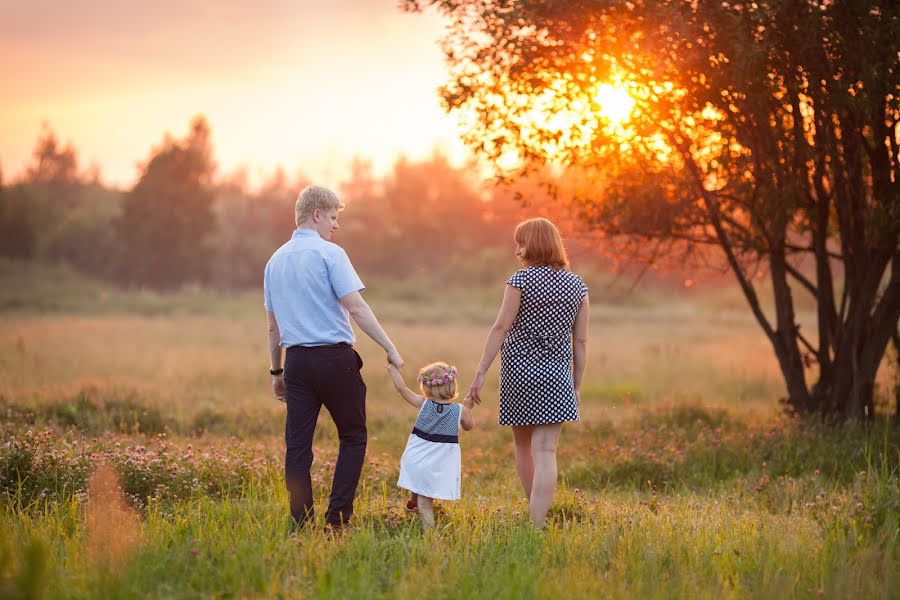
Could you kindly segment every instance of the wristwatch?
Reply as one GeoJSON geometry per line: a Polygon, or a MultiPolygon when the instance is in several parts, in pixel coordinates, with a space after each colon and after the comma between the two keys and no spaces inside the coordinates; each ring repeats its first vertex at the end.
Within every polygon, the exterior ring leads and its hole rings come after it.
{"type": "Polygon", "coordinates": [[[271,369],[269,371],[270,375],[276,376],[284,373],[284,368],[282,367],[283,368],[271,369]]]}

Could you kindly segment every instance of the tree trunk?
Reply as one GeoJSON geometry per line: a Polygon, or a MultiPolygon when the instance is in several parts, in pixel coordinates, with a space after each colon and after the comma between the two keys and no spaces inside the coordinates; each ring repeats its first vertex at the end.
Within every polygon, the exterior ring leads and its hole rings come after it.
{"type": "Polygon", "coordinates": [[[900,253],[895,253],[891,261],[891,278],[880,299],[876,302],[876,289],[861,286],[851,303],[851,308],[843,328],[834,362],[834,384],[831,390],[830,409],[843,418],[861,420],[874,418],[874,384],[878,368],[891,338],[896,335],[898,319],[900,315],[900,253]]]}
{"type": "Polygon", "coordinates": [[[778,237],[769,257],[776,315],[776,328],[772,341],[785,381],[788,393],[788,402],[795,411],[801,413],[809,413],[813,407],[805,376],[803,360],[798,345],[798,329],[791,289],[787,282],[787,268],[784,243],[786,227],[783,220],[775,226],[778,228],[778,237]]]}
{"type": "Polygon", "coordinates": [[[894,417],[894,426],[896,427],[900,426],[900,331],[895,329],[892,335],[892,340],[895,352],[895,375],[893,383],[894,387],[894,396],[895,402],[894,417]]]}

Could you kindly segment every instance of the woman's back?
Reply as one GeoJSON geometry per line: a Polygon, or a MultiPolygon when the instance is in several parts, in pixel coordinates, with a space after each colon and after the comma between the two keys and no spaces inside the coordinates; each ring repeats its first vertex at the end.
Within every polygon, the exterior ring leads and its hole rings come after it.
{"type": "Polygon", "coordinates": [[[570,364],[572,359],[571,337],[576,316],[581,303],[587,293],[587,288],[580,277],[569,271],[542,266],[534,266],[519,270],[506,283],[521,290],[521,301],[518,313],[508,333],[502,349],[502,356],[508,360],[517,357],[540,361],[550,361],[570,364]]]}

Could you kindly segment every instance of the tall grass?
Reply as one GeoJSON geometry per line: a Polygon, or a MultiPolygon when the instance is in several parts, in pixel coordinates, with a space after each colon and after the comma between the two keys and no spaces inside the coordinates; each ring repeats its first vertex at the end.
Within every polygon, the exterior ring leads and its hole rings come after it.
{"type": "MultiPolygon", "coordinates": [[[[770,351],[754,323],[738,313],[713,311],[701,302],[661,303],[646,295],[639,306],[597,302],[579,424],[565,425],[559,451],[560,486],[546,531],[533,531],[515,472],[509,431],[496,425],[496,370],[491,373],[474,431],[463,435],[463,501],[437,504],[437,529],[426,533],[403,507],[403,492],[395,487],[399,457],[415,416],[392,390],[381,351],[364,336],[358,342],[368,386],[369,447],[351,531],[329,534],[320,520],[290,537],[282,470],[284,407],[270,396],[263,309],[256,293],[217,299],[203,291],[163,296],[109,291],[111,300],[97,300],[97,288],[67,285],[53,305],[4,287],[0,331],[0,598],[260,597],[621,598],[892,598],[900,583],[900,432],[880,419],[874,427],[830,426],[783,416],[776,399],[784,392],[770,351]]],[[[415,286],[402,293],[366,293],[411,368],[441,358],[459,366],[464,391],[500,296],[486,287],[464,296],[431,297],[415,286]]],[[[324,513],[337,444],[335,426],[323,415],[316,434],[314,470],[317,513],[324,513]]]]}
{"type": "Polygon", "coordinates": [[[566,487],[560,491],[548,529],[534,532],[525,521],[526,506],[512,494],[485,497],[473,492],[460,502],[441,504],[436,531],[423,533],[415,516],[402,513],[397,494],[365,481],[358,496],[356,525],[351,532],[334,535],[316,523],[291,537],[286,536],[284,491],[278,480],[264,480],[219,500],[202,494],[166,507],[154,503],[144,513],[134,545],[113,565],[93,556],[82,511],[77,501],[52,502],[28,511],[3,504],[0,526],[5,590],[11,594],[36,590],[52,597],[219,596],[348,598],[353,597],[502,597],[659,597],[827,597],[888,598],[895,594],[899,574],[896,505],[875,525],[868,511],[855,508],[892,488],[896,503],[897,473],[867,473],[852,495],[832,492],[808,509],[799,509],[788,492],[777,501],[755,505],[727,490],[708,493],[649,494],[619,490],[593,497],[566,487]]]}

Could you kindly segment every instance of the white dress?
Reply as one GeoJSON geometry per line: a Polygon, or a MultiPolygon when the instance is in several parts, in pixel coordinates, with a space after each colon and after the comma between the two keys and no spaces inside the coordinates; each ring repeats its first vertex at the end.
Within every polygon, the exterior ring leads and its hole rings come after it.
{"type": "Polygon", "coordinates": [[[400,472],[398,486],[425,497],[444,500],[458,500],[460,496],[461,456],[458,437],[462,408],[460,404],[444,404],[425,399],[400,461],[400,472]]]}

